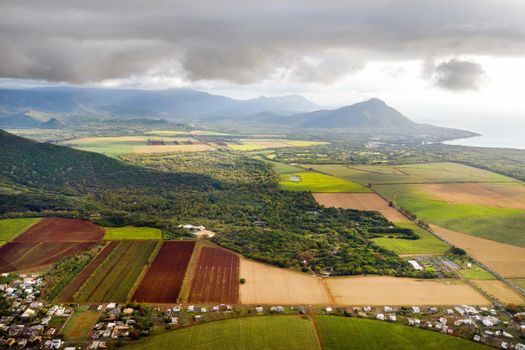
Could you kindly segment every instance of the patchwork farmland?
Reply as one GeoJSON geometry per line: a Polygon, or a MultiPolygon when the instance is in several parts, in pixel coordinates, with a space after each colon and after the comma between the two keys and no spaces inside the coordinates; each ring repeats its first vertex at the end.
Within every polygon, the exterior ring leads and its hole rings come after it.
{"type": "Polygon", "coordinates": [[[194,269],[189,298],[188,302],[201,303],[224,303],[237,304],[239,300],[239,258],[236,254],[221,248],[203,247],[200,251],[197,263],[194,269]]]}
{"type": "Polygon", "coordinates": [[[110,301],[125,302],[131,289],[143,270],[146,266],[151,255],[159,241],[121,241],[108,256],[95,270],[86,281],[74,295],[73,300],[76,302],[106,302],[110,301]]]}
{"type": "Polygon", "coordinates": [[[140,283],[132,298],[133,301],[140,302],[165,303],[173,303],[177,302],[192,253],[195,245],[195,241],[165,241],[162,245],[158,253],[143,279],[140,283]]]}
{"type": "Polygon", "coordinates": [[[45,266],[53,263],[65,257],[93,247],[98,242],[38,242],[34,243],[20,242],[8,242],[0,248],[0,273],[22,270],[33,269],[45,266]]]}
{"type": "Polygon", "coordinates": [[[65,287],[57,299],[61,302],[69,302],[73,301],[73,296],[95,271],[98,267],[107,257],[114,249],[118,245],[118,241],[113,241],[104,247],[104,249],[65,287]]]}

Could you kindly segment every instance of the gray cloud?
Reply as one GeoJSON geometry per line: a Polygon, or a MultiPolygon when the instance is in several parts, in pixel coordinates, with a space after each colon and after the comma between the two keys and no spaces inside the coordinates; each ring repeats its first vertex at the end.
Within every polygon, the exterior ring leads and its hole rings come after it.
{"type": "Polygon", "coordinates": [[[452,59],[448,61],[440,63],[435,69],[435,84],[439,87],[450,90],[458,91],[465,90],[477,90],[485,77],[485,73],[482,66],[479,63],[463,60],[452,59]]]}
{"type": "MultiPolygon", "coordinates": [[[[301,0],[238,1],[230,0],[203,1],[139,0],[86,1],[52,0],[44,1],[6,0],[0,2],[0,77],[84,83],[142,75],[152,71],[162,75],[178,74],[191,81],[204,80],[224,80],[242,83],[253,83],[280,74],[292,80],[305,81],[332,81],[374,60],[422,59],[429,56],[437,57],[465,55],[525,55],[525,3],[520,0],[427,0],[364,0],[360,1],[336,0],[314,0],[306,2],[301,0]],[[313,65],[307,57],[313,57],[318,61],[313,65]]],[[[443,86],[464,84],[459,77],[469,75],[451,72],[466,69],[449,66],[442,67],[443,86]]]]}

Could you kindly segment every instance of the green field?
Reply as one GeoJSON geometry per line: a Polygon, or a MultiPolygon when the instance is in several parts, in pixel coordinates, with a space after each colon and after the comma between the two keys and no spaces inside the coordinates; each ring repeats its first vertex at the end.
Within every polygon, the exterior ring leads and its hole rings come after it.
{"type": "MultiPolygon", "coordinates": [[[[298,316],[255,316],[214,322],[188,327],[147,338],[136,343],[125,346],[125,349],[180,349],[201,350],[210,349],[223,350],[248,349],[252,350],[275,349],[319,349],[314,327],[310,318],[302,318],[298,316]]],[[[323,348],[327,350],[366,349],[415,349],[480,350],[489,348],[466,340],[433,332],[406,326],[371,320],[333,316],[316,316],[323,348]]]]}
{"type": "Polygon", "coordinates": [[[442,255],[449,249],[448,245],[431,234],[427,232],[411,222],[397,222],[396,225],[405,228],[409,228],[415,231],[420,238],[417,240],[413,240],[394,238],[378,238],[372,239],[375,243],[384,248],[393,251],[399,255],[408,254],[431,254],[442,255]]]}
{"type": "Polygon", "coordinates": [[[18,218],[14,219],[0,219],[0,241],[9,241],[15,238],[20,234],[26,231],[30,227],[43,219],[41,218],[18,218]]]}
{"type": "Polygon", "coordinates": [[[286,143],[292,146],[297,147],[305,147],[319,145],[324,145],[328,144],[328,142],[316,141],[287,141],[286,143]]]}
{"type": "Polygon", "coordinates": [[[466,268],[459,270],[460,274],[466,279],[471,280],[493,280],[497,278],[489,272],[483,269],[477,265],[472,263],[472,267],[470,269],[466,268]]]}
{"type": "Polygon", "coordinates": [[[435,332],[410,327],[402,325],[394,324],[372,320],[353,318],[346,318],[334,316],[318,316],[317,321],[320,329],[321,337],[325,349],[329,350],[348,349],[399,349],[408,350],[412,349],[417,350],[421,349],[430,350],[451,350],[490,349],[490,348],[465,340],[456,337],[448,336],[435,332]]]}
{"type": "Polygon", "coordinates": [[[525,290],[525,279],[512,279],[511,281],[520,287],[525,290]]]}
{"type": "Polygon", "coordinates": [[[388,198],[393,199],[398,206],[416,214],[418,219],[456,231],[504,243],[525,247],[525,235],[523,235],[523,227],[525,227],[525,211],[517,209],[503,208],[470,204],[456,204],[434,199],[424,192],[419,190],[413,185],[391,185],[387,186],[376,186],[375,189],[388,198]]]}
{"type": "MultiPolygon", "coordinates": [[[[123,154],[134,153],[137,147],[151,147],[152,150],[160,146],[148,145],[148,140],[161,140],[174,146],[176,145],[172,142],[191,141],[197,141],[192,137],[174,137],[170,137],[159,135],[159,137],[149,136],[126,136],[82,138],[65,141],[61,144],[70,146],[77,149],[92,152],[101,153],[110,156],[115,157],[123,154]]],[[[182,149],[187,145],[180,145],[182,149]]]]}
{"type": "Polygon", "coordinates": [[[117,246],[88,279],[74,296],[75,302],[125,302],[129,292],[142,271],[156,246],[159,241],[122,241],[117,246]]]}
{"type": "Polygon", "coordinates": [[[249,317],[213,322],[181,329],[150,337],[137,343],[125,347],[125,349],[174,349],[205,350],[211,349],[218,350],[251,349],[250,350],[280,349],[284,350],[295,349],[299,350],[318,349],[318,345],[312,322],[309,318],[303,319],[298,316],[262,316],[258,317],[249,317]]]}
{"type": "Polygon", "coordinates": [[[362,185],[332,176],[314,172],[303,172],[305,171],[286,175],[282,175],[280,183],[281,187],[286,190],[297,191],[324,192],[370,192],[370,190],[362,185]],[[292,176],[300,178],[300,181],[294,182],[290,180],[292,176]]]}
{"type": "Polygon", "coordinates": [[[127,226],[125,227],[105,227],[105,232],[104,239],[107,240],[158,240],[162,239],[162,234],[160,229],[148,227],[139,227],[127,226]]]}
{"type": "Polygon", "coordinates": [[[319,171],[363,184],[390,184],[413,183],[437,183],[460,182],[512,182],[517,183],[517,180],[485,170],[450,162],[443,162],[441,163],[429,163],[391,166],[387,165],[342,165],[338,164],[328,165],[304,165],[319,171]]]}
{"type": "Polygon", "coordinates": [[[101,315],[97,312],[88,310],[88,306],[84,305],[78,307],[75,311],[71,317],[64,326],[62,331],[67,341],[85,341],[94,325],[101,315]]]}
{"type": "Polygon", "coordinates": [[[227,146],[231,149],[239,151],[249,151],[260,150],[270,148],[267,146],[254,143],[244,143],[242,144],[230,144],[227,146]]]}

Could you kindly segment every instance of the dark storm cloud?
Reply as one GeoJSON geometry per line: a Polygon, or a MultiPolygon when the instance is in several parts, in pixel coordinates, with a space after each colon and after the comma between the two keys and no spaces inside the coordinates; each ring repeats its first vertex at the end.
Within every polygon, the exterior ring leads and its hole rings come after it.
{"type": "Polygon", "coordinates": [[[256,82],[284,71],[287,77],[301,81],[330,81],[361,67],[371,60],[417,59],[467,54],[504,55],[521,55],[525,53],[525,4],[521,1],[447,0],[409,1],[379,0],[354,1],[316,0],[173,1],[163,0],[136,1],[132,0],[91,1],[53,0],[45,1],[5,0],[0,2],[0,77],[84,83],[147,74],[153,71],[160,75],[181,74],[187,80],[226,80],[243,83],[256,82]]]}
{"type": "Polygon", "coordinates": [[[443,88],[451,90],[477,90],[485,75],[485,73],[482,67],[479,63],[454,59],[439,64],[435,69],[436,85],[443,88]]]}

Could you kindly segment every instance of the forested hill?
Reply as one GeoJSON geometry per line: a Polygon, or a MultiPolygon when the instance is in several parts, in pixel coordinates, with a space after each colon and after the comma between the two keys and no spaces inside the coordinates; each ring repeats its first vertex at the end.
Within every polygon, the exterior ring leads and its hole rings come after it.
{"type": "Polygon", "coordinates": [[[66,147],[32,141],[0,130],[0,175],[3,182],[44,190],[69,194],[84,194],[97,189],[113,186],[150,186],[151,181],[161,184],[164,182],[174,184],[189,184],[201,187],[211,184],[205,177],[186,174],[163,174],[146,170],[100,154],[81,151],[66,147]]]}

